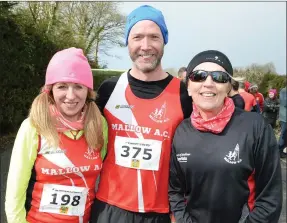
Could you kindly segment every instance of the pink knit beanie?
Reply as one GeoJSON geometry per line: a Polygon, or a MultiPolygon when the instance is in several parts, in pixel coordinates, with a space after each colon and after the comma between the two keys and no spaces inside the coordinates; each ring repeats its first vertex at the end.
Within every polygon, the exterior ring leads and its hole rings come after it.
{"type": "Polygon", "coordinates": [[[278,95],[277,94],[277,90],[275,89],[270,89],[269,92],[270,94],[271,92],[274,93],[274,96],[278,95]]]}
{"type": "Polygon", "coordinates": [[[82,49],[72,47],[72,48],[65,49],[56,53],[52,58],[49,63],[46,72],[46,78],[45,85],[50,85],[59,82],[69,82],[81,84],[93,90],[93,78],[92,71],[87,59],[84,54],[82,49]]]}

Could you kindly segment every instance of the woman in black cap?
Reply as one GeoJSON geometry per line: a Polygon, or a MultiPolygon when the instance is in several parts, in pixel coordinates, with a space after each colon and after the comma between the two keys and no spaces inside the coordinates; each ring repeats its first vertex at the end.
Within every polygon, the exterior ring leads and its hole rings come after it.
{"type": "Polygon", "coordinates": [[[193,58],[187,67],[187,87],[189,95],[193,97],[193,111],[191,117],[184,120],[177,128],[173,139],[170,169],[169,199],[171,208],[177,223],[236,223],[240,222],[251,223],[273,223],[278,222],[282,204],[281,168],[276,139],[270,125],[265,122],[262,116],[256,113],[246,112],[235,107],[232,99],[227,96],[230,90],[233,71],[230,61],[223,53],[213,50],[209,50],[200,53],[193,58]]]}

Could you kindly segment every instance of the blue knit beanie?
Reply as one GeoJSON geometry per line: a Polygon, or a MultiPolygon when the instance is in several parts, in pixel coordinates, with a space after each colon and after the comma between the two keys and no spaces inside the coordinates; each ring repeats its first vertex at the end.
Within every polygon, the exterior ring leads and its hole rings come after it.
{"type": "Polygon", "coordinates": [[[163,36],[164,42],[164,44],[167,44],[168,40],[168,32],[162,12],[155,8],[151,6],[148,5],[144,5],[137,8],[130,13],[127,18],[125,30],[125,34],[126,46],[128,45],[128,38],[131,28],[138,22],[144,20],[150,20],[154,22],[159,26],[163,36]]]}

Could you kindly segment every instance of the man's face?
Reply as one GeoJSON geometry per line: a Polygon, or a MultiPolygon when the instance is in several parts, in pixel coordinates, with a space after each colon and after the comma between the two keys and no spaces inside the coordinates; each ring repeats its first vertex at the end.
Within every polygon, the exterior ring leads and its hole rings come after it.
{"type": "Polygon", "coordinates": [[[144,20],[136,23],[132,28],[129,35],[128,40],[128,48],[130,57],[137,69],[144,73],[149,73],[155,70],[160,63],[164,52],[164,40],[160,29],[158,25],[152,21],[148,20],[144,20]]]}
{"type": "Polygon", "coordinates": [[[182,74],[182,79],[184,79],[185,81],[186,77],[186,72],[185,70],[182,74]]]}
{"type": "Polygon", "coordinates": [[[251,91],[249,92],[253,94],[257,93],[258,89],[257,87],[253,87],[248,91],[251,91]]]}

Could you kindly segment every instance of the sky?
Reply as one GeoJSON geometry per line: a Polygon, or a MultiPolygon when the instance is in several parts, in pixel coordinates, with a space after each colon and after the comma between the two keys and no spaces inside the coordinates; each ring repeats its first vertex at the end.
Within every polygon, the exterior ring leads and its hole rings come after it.
{"type": "MultiPolygon", "coordinates": [[[[124,15],[128,15],[132,10],[139,6],[146,4],[153,6],[162,11],[164,16],[169,33],[169,41],[165,47],[164,55],[162,61],[163,69],[172,68],[176,70],[183,66],[187,66],[192,57],[198,53],[205,50],[212,49],[218,50],[226,54],[235,68],[245,67],[254,63],[263,64],[273,62],[276,68],[277,73],[286,74],[286,2],[122,2],[120,5],[120,10],[124,15]]],[[[102,56],[101,59],[107,63],[108,68],[126,70],[132,66],[127,47],[121,48],[114,47],[108,53],[118,57],[112,57],[102,56]]]]}

